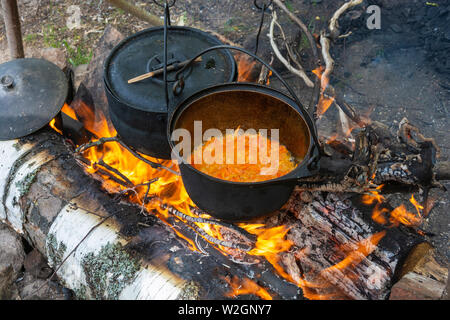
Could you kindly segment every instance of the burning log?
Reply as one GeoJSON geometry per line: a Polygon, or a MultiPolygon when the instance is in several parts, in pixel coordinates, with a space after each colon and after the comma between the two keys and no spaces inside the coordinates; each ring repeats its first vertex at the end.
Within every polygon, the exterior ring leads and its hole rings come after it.
{"type": "MultiPolygon", "coordinates": [[[[169,218],[170,227],[154,217],[142,215],[138,207],[116,201],[102,191],[100,184],[84,173],[74,156],[70,147],[54,132],[46,130],[16,141],[0,142],[0,153],[6,155],[1,158],[1,194],[0,219],[11,226],[49,259],[49,264],[57,270],[57,275],[66,286],[74,290],[79,298],[114,299],[140,299],[223,298],[229,290],[225,280],[217,279],[216,273],[223,275],[232,274],[240,278],[251,277],[252,272],[260,274],[264,268],[255,265],[252,270],[244,265],[233,263],[206,241],[200,240],[207,255],[191,250],[188,242],[195,238],[195,232],[178,219],[169,218]],[[184,240],[171,230],[188,234],[184,240]],[[110,275],[114,281],[106,281],[110,275]]],[[[272,274],[259,281],[271,289],[272,295],[287,298],[298,297],[298,289],[272,274]]]]}
{"type": "Polygon", "coordinates": [[[377,186],[384,184],[394,183],[405,186],[422,187],[442,187],[437,180],[448,176],[446,163],[436,164],[436,151],[432,142],[428,139],[420,144],[418,149],[412,149],[410,145],[401,142],[399,135],[394,135],[386,125],[375,121],[361,130],[356,128],[353,132],[356,137],[355,150],[347,155],[342,150],[342,145],[326,145],[325,151],[328,155],[321,159],[321,168],[318,175],[302,182],[299,187],[306,190],[337,192],[349,192],[364,193],[377,186]]]}

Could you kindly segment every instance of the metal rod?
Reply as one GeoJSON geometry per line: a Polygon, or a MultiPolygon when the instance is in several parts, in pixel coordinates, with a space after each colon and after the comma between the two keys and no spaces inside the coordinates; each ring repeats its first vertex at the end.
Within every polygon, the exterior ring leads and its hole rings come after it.
{"type": "Polygon", "coordinates": [[[11,59],[17,59],[24,58],[24,52],[22,38],[20,20],[18,9],[17,0],[1,0],[2,8],[2,12],[5,24],[6,34],[11,59]]]}
{"type": "Polygon", "coordinates": [[[166,0],[164,7],[164,66],[163,77],[165,93],[166,108],[169,110],[169,98],[168,87],[167,72],[168,50],[168,29],[170,25],[170,17],[169,6],[166,0]]]}

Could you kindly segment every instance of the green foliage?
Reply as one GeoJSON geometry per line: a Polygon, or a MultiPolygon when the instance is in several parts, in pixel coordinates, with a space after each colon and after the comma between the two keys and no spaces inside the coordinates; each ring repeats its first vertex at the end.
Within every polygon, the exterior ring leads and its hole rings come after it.
{"type": "Polygon", "coordinates": [[[294,12],[294,9],[292,3],[288,0],[286,0],[285,3],[285,4],[287,8],[290,12],[294,12]]]}
{"type": "Polygon", "coordinates": [[[32,44],[37,40],[38,36],[37,34],[33,33],[25,35],[24,40],[24,42],[31,44],[32,44]]]}
{"type": "Polygon", "coordinates": [[[47,25],[43,27],[43,32],[42,30],[43,36],[43,41],[46,47],[61,48],[62,44],[58,37],[58,33],[53,25],[47,25]]]}
{"type": "Polygon", "coordinates": [[[83,46],[83,42],[78,46],[74,48],[71,46],[69,44],[66,40],[63,40],[62,42],[68,53],[68,61],[75,67],[79,65],[86,64],[90,62],[92,58],[93,54],[93,52],[83,46]]]}

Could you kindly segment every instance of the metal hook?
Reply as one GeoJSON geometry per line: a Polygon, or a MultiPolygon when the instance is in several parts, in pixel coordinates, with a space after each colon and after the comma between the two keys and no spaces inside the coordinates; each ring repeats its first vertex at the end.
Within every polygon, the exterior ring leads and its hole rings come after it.
{"type": "Polygon", "coordinates": [[[262,6],[258,5],[258,0],[254,0],[254,3],[255,7],[261,10],[263,10],[264,7],[264,11],[265,10],[271,6],[273,2],[273,0],[270,0],[268,4],[267,5],[264,1],[262,6]]]}
{"type": "Polygon", "coordinates": [[[182,93],[183,90],[185,85],[184,77],[180,76],[182,77],[177,81],[175,83],[173,87],[173,93],[176,97],[177,96],[182,93]]]}
{"type": "Polygon", "coordinates": [[[164,1],[164,3],[160,3],[156,0],[153,0],[154,3],[158,6],[164,8],[166,4],[167,5],[169,9],[170,8],[174,6],[176,2],[176,0],[172,0],[172,1],[169,5],[167,0],[164,1]]]}

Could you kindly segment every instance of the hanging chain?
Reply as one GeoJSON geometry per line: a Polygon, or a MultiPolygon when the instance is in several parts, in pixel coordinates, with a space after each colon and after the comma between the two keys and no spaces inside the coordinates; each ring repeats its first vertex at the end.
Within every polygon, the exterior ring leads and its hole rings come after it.
{"type": "Polygon", "coordinates": [[[268,0],[270,1],[267,3],[263,2],[262,6],[261,7],[258,3],[258,0],[254,0],[254,3],[255,7],[261,10],[261,17],[258,32],[256,37],[256,41],[254,54],[257,55],[258,50],[259,46],[259,39],[261,34],[262,28],[264,21],[265,13],[267,8],[269,8],[272,4],[272,0],[268,0]]]}

